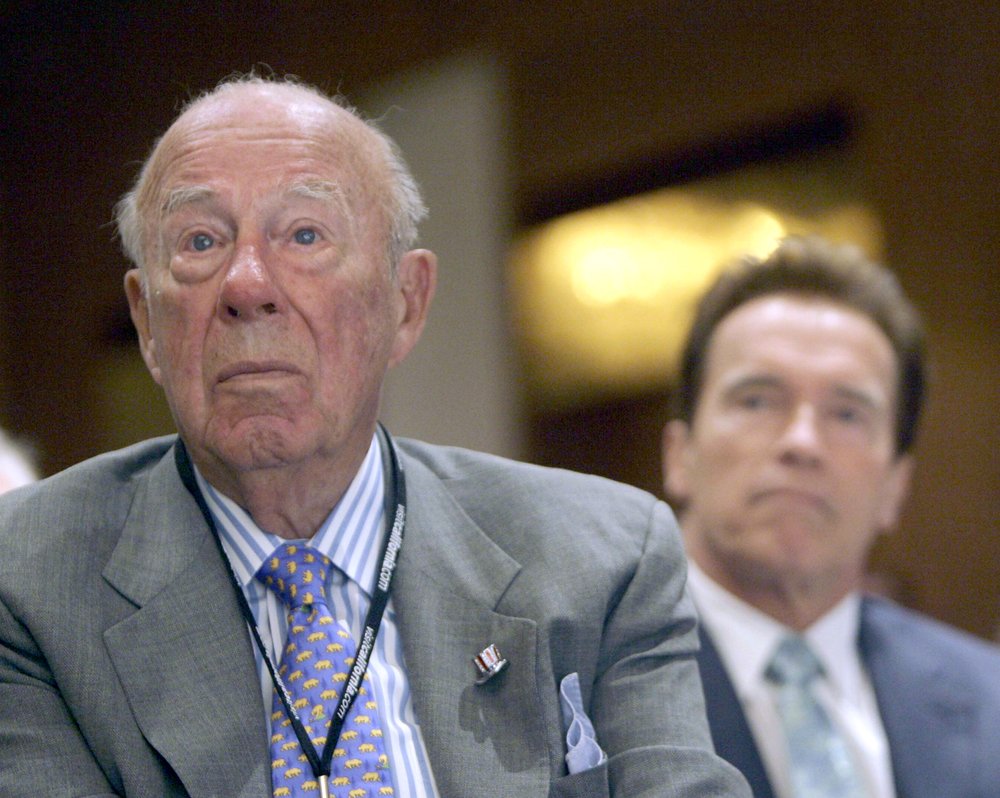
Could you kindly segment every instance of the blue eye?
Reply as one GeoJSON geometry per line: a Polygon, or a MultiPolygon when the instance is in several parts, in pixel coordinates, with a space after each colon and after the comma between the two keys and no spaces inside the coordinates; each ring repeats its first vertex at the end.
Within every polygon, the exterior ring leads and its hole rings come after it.
{"type": "Polygon", "coordinates": [[[309,228],[305,228],[296,231],[293,236],[296,243],[303,245],[310,245],[315,243],[318,237],[315,230],[309,228]]]}
{"type": "Polygon", "coordinates": [[[204,234],[196,234],[191,240],[191,245],[194,250],[200,252],[206,251],[212,247],[214,243],[214,239],[210,235],[204,234]]]}

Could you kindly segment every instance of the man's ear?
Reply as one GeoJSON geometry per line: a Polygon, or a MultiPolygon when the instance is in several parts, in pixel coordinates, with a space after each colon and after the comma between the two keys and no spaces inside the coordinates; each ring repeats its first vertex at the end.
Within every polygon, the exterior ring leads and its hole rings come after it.
{"type": "Polygon", "coordinates": [[[675,419],[667,423],[663,430],[661,441],[661,455],[664,491],[668,498],[676,504],[684,504],[689,497],[688,466],[688,451],[690,431],[688,425],[683,421],[675,419]]]}
{"type": "Polygon", "coordinates": [[[433,252],[425,249],[415,249],[405,253],[398,264],[397,269],[398,310],[396,335],[389,361],[391,367],[404,359],[419,339],[425,324],[428,312],[436,287],[437,259],[433,252]]]}
{"type": "Polygon", "coordinates": [[[884,487],[878,512],[879,531],[883,533],[890,532],[896,527],[903,505],[908,497],[914,465],[914,458],[907,454],[898,457],[892,467],[884,487]]]}
{"type": "Polygon", "coordinates": [[[130,309],[130,314],[138,336],[142,356],[155,382],[161,384],[161,373],[157,361],[155,351],[155,343],[151,334],[148,302],[141,272],[136,267],[126,273],[124,280],[124,286],[130,309]]]}

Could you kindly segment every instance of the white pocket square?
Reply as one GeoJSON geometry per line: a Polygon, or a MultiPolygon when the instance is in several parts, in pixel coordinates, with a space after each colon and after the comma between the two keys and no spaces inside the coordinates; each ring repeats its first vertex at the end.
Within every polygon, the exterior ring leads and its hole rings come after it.
{"type": "Polygon", "coordinates": [[[575,774],[595,767],[606,761],[607,757],[597,742],[594,728],[584,709],[578,673],[574,672],[564,677],[560,684],[560,700],[564,732],[566,736],[567,752],[565,757],[569,774],[575,774]]]}

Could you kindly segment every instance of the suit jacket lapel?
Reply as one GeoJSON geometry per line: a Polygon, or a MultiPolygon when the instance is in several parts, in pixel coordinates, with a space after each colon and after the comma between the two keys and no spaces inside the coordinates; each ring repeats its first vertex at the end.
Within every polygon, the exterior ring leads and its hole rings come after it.
{"type": "Polygon", "coordinates": [[[560,746],[558,714],[541,720],[546,710],[558,712],[557,701],[544,701],[538,693],[537,630],[533,620],[506,616],[495,609],[521,568],[470,520],[437,477],[417,461],[403,454],[403,466],[411,499],[393,596],[415,708],[441,795],[492,794],[501,782],[509,794],[547,796],[552,771],[548,752],[560,746]],[[477,686],[473,656],[493,642],[509,662],[507,669],[484,685],[477,686]]]}
{"type": "Polygon", "coordinates": [[[963,784],[975,763],[973,757],[977,707],[975,695],[970,688],[958,681],[941,658],[929,657],[911,638],[905,625],[898,625],[879,603],[866,599],[862,606],[860,633],[861,652],[871,675],[879,709],[889,742],[897,794],[901,798],[931,798],[952,793],[955,784],[963,784]]]}
{"type": "MultiPolygon", "coordinates": [[[[878,603],[866,599],[862,605],[859,646],[872,680],[882,721],[887,735],[898,798],[935,798],[952,793],[955,784],[965,783],[963,775],[974,767],[972,737],[976,724],[976,695],[960,682],[939,658],[930,658],[911,640],[905,625],[897,625],[878,603]]],[[[708,633],[702,628],[698,659],[706,698],[706,705],[716,751],[744,773],[756,798],[771,798],[773,792],[736,693],[708,633]]]]}
{"type": "Polygon", "coordinates": [[[179,480],[171,451],[151,472],[148,481],[139,490],[119,542],[105,570],[105,579],[138,607],[135,612],[104,632],[107,647],[139,728],[154,749],[170,764],[191,796],[269,796],[270,779],[263,704],[251,644],[224,564],[197,505],[179,480]]]}
{"type": "Polygon", "coordinates": [[[701,647],[697,656],[706,702],[706,708],[713,740],[717,753],[740,770],[748,781],[756,798],[773,798],[773,791],[740,701],[713,642],[703,626],[699,630],[701,647]]]}

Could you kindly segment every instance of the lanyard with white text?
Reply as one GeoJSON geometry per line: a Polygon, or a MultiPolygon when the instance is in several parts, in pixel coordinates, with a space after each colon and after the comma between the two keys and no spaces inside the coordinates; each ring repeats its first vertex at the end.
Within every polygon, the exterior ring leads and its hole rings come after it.
{"type": "Polygon", "coordinates": [[[355,654],[355,660],[331,719],[322,754],[318,755],[290,698],[287,690],[263,641],[245,594],[224,550],[211,513],[197,484],[192,465],[183,443],[179,439],[175,449],[175,461],[182,481],[194,498],[211,528],[224,562],[228,565],[240,608],[265,663],[275,688],[313,772],[319,782],[321,796],[328,795],[328,786],[333,752],[350,708],[358,694],[390,594],[392,580],[404,530],[406,509],[405,480],[394,444],[380,423],[377,430],[382,444],[382,451],[388,454],[391,483],[385,491],[384,514],[391,522],[383,544],[380,565],[362,635],[355,654]]]}

